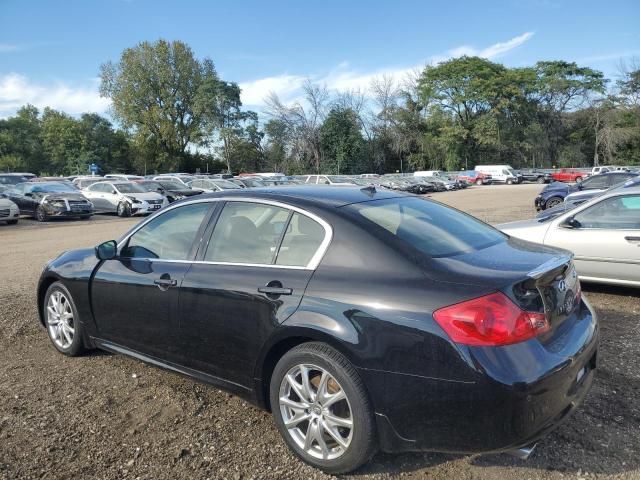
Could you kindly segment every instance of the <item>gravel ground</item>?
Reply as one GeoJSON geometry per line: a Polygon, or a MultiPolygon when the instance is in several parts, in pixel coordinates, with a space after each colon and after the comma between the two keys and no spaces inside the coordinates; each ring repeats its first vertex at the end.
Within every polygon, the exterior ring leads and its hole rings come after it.
{"type": "MultiPolygon", "coordinates": [[[[89,246],[120,235],[138,220],[98,216],[89,221],[49,222],[43,226],[25,219],[16,227],[0,225],[0,348],[0,478],[101,478],[180,479],[203,478],[330,478],[296,460],[287,450],[272,423],[271,416],[226,393],[124,357],[99,352],[73,359],[57,354],[38,323],[34,296],[36,282],[44,262],[65,249],[89,246]]],[[[584,285],[584,290],[600,315],[602,332],[600,362],[595,384],[584,405],[569,420],[541,442],[533,456],[525,462],[504,455],[464,456],[434,454],[377,455],[370,463],[348,478],[385,478],[398,476],[441,479],[483,479],[640,478],[640,335],[638,290],[584,285]]],[[[437,194],[433,197],[494,223],[533,216],[532,202],[539,185],[473,187],[464,191],[437,194]]]]}

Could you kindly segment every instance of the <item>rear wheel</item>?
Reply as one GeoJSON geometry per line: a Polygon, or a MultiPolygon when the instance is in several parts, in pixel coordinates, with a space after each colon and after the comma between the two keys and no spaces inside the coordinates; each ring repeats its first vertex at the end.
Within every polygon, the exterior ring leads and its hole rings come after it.
{"type": "Polygon", "coordinates": [[[477,184],[475,185],[482,185],[483,183],[482,179],[477,179],[475,183],[477,184]]]}
{"type": "Polygon", "coordinates": [[[325,344],[309,343],[298,346],[286,353],[275,367],[270,386],[270,397],[273,416],[280,433],[291,450],[305,462],[328,473],[339,474],[354,470],[370,459],[377,450],[377,443],[372,409],[367,397],[364,386],[357,372],[345,357],[325,344]]]}
{"type": "Polygon", "coordinates": [[[36,220],[40,222],[44,222],[48,220],[48,217],[43,207],[39,205],[36,209],[35,216],[36,220]]]}
{"type": "Polygon", "coordinates": [[[554,207],[562,203],[563,201],[563,199],[559,197],[553,197],[546,201],[546,208],[549,209],[554,207]]]}
{"type": "Polygon", "coordinates": [[[45,294],[43,308],[45,323],[49,337],[55,348],[60,352],[69,356],[76,356],[81,354],[84,350],[81,325],[76,307],[69,291],[61,282],[55,282],[50,286],[45,294]]]}

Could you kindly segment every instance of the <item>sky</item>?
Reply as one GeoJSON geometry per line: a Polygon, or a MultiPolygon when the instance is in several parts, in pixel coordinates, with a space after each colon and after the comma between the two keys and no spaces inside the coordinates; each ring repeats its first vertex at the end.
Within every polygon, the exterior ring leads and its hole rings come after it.
{"type": "Polygon", "coordinates": [[[553,0],[494,0],[460,1],[398,0],[385,2],[376,0],[270,1],[65,0],[0,0],[0,118],[10,116],[22,105],[30,103],[42,108],[49,106],[76,115],[83,112],[109,113],[109,100],[99,97],[99,67],[107,61],[117,61],[123,50],[145,40],[180,40],[189,44],[198,58],[212,58],[222,79],[240,83],[244,106],[260,111],[266,96],[272,91],[288,102],[299,99],[301,84],[308,78],[335,90],[367,89],[373,77],[385,74],[400,80],[410,71],[463,54],[481,56],[512,67],[532,65],[539,60],[563,59],[598,69],[614,80],[619,73],[620,62],[640,58],[640,0],[575,1],[553,0]]]}

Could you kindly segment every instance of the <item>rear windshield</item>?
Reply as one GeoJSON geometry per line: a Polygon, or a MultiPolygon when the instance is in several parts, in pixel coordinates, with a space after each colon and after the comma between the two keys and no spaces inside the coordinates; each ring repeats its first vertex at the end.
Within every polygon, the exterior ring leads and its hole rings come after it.
{"type": "Polygon", "coordinates": [[[405,197],[359,203],[351,206],[366,220],[384,229],[430,257],[445,257],[479,250],[504,241],[508,238],[498,231],[472,217],[440,204],[419,198],[405,197]]]}

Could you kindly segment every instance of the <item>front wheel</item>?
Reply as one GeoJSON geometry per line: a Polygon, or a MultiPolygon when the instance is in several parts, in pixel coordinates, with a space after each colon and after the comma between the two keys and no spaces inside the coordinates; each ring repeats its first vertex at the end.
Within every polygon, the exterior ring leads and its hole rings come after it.
{"type": "Polygon", "coordinates": [[[43,308],[45,323],[49,337],[54,346],[59,352],[69,356],[79,356],[84,350],[81,325],[79,319],[79,315],[70,293],[66,287],[60,282],[54,282],[48,289],[45,295],[44,300],[43,308]]]}
{"type": "Polygon", "coordinates": [[[549,209],[550,209],[562,203],[563,203],[563,199],[559,197],[553,197],[546,201],[546,208],[549,209]]]}
{"type": "Polygon", "coordinates": [[[345,357],[327,345],[320,343],[307,343],[294,348],[285,354],[275,367],[270,384],[270,398],[273,417],[280,432],[289,448],[305,462],[328,473],[341,474],[354,470],[369,460],[377,451],[377,441],[372,409],[363,384],[357,372],[345,357]]]}
{"type": "Polygon", "coordinates": [[[538,177],[537,179],[537,183],[540,184],[544,184],[545,182],[545,178],[543,177],[538,177]]]}
{"type": "Polygon", "coordinates": [[[118,204],[117,211],[117,215],[120,217],[130,217],[131,215],[131,207],[129,203],[123,201],[118,204]]]}
{"type": "Polygon", "coordinates": [[[508,184],[506,185],[511,185],[513,184],[513,180],[509,179],[508,179],[506,183],[508,184]]]}
{"type": "Polygon", "coordinates": [[[477,179],[475,183],[477,184],[475,185],[481,185],[483,184],[483,180],[481,179],[477,179]]]}
{"type": "Polygon", "coordinates": [[[40,222],[44,222],[48,220],[48,217],[43,207],[41,206],[37,206],[35,214],[36,220],[40,222]]]}
{"type": "Polygon", "coordinates": [[[576,183],[581,183],[583,179],[582,177],[578,177],[575,179],[576,183]]]}

